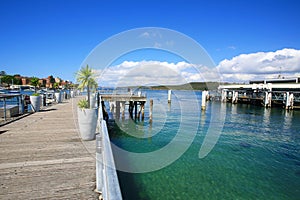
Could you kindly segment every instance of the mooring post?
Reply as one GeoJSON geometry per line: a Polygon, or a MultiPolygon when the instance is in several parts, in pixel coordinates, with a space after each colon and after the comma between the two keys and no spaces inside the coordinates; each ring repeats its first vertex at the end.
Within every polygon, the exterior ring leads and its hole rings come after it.
{"type": "Polygon", "coordinates": [[[234,91],[232,91],[232,102],[233,104],[237,103],[238,97],[238,92],[234,91]]]}
{"type": "Polygon", "coordinates": [[[269,93],[267,92],[265,92],[265,106],[266,108],[269,107],[269,93]]]}
{"type": "Polygon", "coordinates": [[[289,92],[286,92],[286,102],[285,100],[286,105],[285,106],[286,110],[288,110],[290,106],[290,97],[289,92]]]}
{"type": "Polygon", "coordinates": [[[129,104],[129,109],[128,107],[129,114],[131,119],[133,119],[133,109],[134,105],[133,101],[130,101],[129,104]]]}
{"type": "Polygon", "coordinates": [[[137,117],[137,101],[134,101],[134,105],[135,113],[135,120],[137,117]]]}
{"type": "Polygon", "coordinates": [[[115,102],[109,102],[110,110],[114,115],[115,112],[115,102]]]}
{"type": "Polygon", "coordinates": [[[265,102],[264,103],[265,107],[269,107],[270,108],[271,107],[272,97],[272,93],[270,92],[265,92],[265,102]]]}
{"type": "Polygon", "coordinates": [[[152,119],[153,105],[153,99],[150,99],[149,113],[149,117],[150,123],[152,123],[152,119]]]}
{"type": "Polygon", "coordinates": [[[120,117],[120,101],[116,101],[116,117],[114,118],[119,119],[120,117]]]}
{"type": "Polygon", "coordinates": [[[202,90],[202,98],[201,109],[204,110],[206,109],[206,103],[207,97],[206,99],[207,93],[208,92],[204,90],[203,92],[202,90]]]}
{"type": "Polygon", "coordinates": [[[122,119],[126,118],[125,117],[125,103],[123,100],[121,103],[121,109],[122,119]]]}
{"type": "Polygon", "coordinates": [[[144,121],[144,112],[145,102],[141,102],[141,109],[142,117],[142,121],[144,121]]]}
{"type": "Polygon", "coordinates": [[[272,105],[272,92],[270,92],[268,93],[269,107],[273,106],[272,105]]]}
{"type": "Polygon", "coordinates": [[[171,92],[173,91],[169,90],[168,91],[168,103],[171,103],[171,92]]]}
{"type": "Polygon", "coordinates": [[[138,120],[140,120],[140,116],[142,107],[141,106],[141,102],[138,103],[140,103],[139,106],[140,104],[137,116],[138,120]]]}
{"type": "Polygon", "coordinates": [[[222,92],[222,102],[227,102],[227,90],[223,89],[222,92]]]}
{"type": "Polygon", "coordinates": [[[294,101],[294,96],[292,92],[290,95],[289,101],[290,99],[290,109],[293,109],[294,101]]]}

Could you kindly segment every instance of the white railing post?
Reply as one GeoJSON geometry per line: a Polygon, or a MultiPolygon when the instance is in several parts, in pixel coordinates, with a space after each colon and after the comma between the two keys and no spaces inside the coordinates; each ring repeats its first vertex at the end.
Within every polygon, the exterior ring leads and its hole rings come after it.
{"type": "Polygon", "coordinates": [[[101,97],[100,98],[99,108],[98,115],[98,125],[99,133],[96,137],[96,187],[97,191],[102,193],[103,199],[108,200],[122,200],[122,197],[118,179],[112,151],[109,138],[106,122],[103,118],[102,106],[101,97]]]}

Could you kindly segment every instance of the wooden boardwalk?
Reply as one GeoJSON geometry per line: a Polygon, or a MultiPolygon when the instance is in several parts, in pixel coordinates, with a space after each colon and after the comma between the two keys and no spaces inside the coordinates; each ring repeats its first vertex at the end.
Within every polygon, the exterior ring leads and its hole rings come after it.
{"type": "Polygon", "coordinates": [[[0,199],[98,199],[98,194],[94,192],[96,179],[95,174],[95,141],[81,142],[77,127],[77,113],[76,109],[78,98],[75,98],[63,103],[51,106],[47,110],[37,113],[28,116],[4,126],[0,127],[0,199]]]}

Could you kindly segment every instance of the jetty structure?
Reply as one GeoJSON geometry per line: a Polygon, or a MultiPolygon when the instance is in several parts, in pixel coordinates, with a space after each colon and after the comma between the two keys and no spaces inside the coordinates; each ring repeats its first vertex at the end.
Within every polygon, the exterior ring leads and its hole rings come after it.
{"type": "Polygon", "coordinates": [[[296,77],[292,78],[285,78],[269,79],[263,80],[249,81],[249,84],[240,84],[224,85],[220,85],[218,88],[219,93],[221,94],[219,98],[222,102],[229,102],[234,104],[239,103],[244,103],[249,104],[260,105],[266,107],[282,107],[288,110],[296,109],[300,109],[300,77],[296,77]]]}
{"type": "Polygon", "coordinates": [[[142,95],[141,93],[140,93],[136,95],[132,94],[99,94],[101,97],[101,102],[107,101],[110,105],[110,110],[113,114],[115,119],[120,119],[120,113],[122,118],[123,120],[125,116],[126,105],[128,105],[128,110],[130,118],[135,119],[140,119],[144,120],[144,114],[145,104],[147,100],[147,97],[142,95]]]}

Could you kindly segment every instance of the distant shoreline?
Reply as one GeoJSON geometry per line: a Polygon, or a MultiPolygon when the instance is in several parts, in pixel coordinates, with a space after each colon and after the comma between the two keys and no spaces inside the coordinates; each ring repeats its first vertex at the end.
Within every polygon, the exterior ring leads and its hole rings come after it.
{"type": "Polygon", "coordinates": [[[117,88],[137,88],[141,89],[158,90],[170,90],[168,89],[175,90],[200,90],[198,91],[205,90],[217,90],[219,85],[223,85],[234,84],[225,82],[222,83],[218,82],[190,82],[192,83],[188,83],[179,85],[167,85],[149,86],[136,86],[120,87],[117,88]]]}

